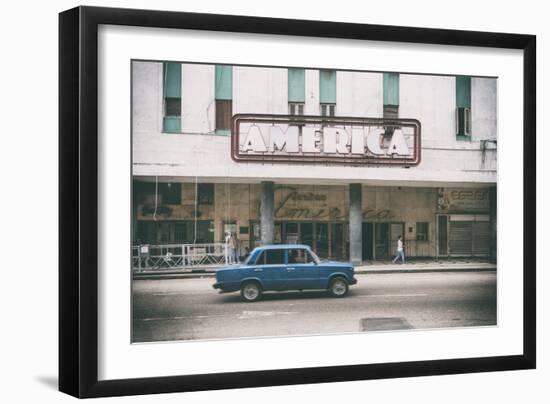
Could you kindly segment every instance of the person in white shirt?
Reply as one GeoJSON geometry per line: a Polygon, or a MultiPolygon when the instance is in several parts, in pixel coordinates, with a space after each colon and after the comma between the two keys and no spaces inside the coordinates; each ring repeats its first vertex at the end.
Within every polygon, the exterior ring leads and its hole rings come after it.
{"type": "Polygon", "coordinates": [[[403,245],[402,237],[403,236],[399,235],[397,241],[397,253],[395,257],[392,262],[392,263],[396,263],[396,262],[400,257],[403,265],[405,263],[405,259],[403,245]]]}
{"type": "Polygon", "coordinates": [[[233,255],[231,251],[230,250],[230,245],[231,233],[228,231],[226,231],[225,234],[225,246],[224,244],[225,250],[225,260],[227,264],[231,264],[233,255]]]}

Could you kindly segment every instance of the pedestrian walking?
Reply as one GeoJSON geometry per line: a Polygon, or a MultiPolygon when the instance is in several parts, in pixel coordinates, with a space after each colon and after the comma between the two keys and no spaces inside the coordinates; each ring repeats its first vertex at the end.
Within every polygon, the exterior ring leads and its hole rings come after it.
{"type": "Polygon", "coordinates": [[[400,257],[402,261],[402,264],[405,264],[405,258],[403,244],[402,237],[403,236],[399,235],[397,241],[397,246],[396,255],[392,262],[392,263],[396,263],[396,262],[400,257]]]}

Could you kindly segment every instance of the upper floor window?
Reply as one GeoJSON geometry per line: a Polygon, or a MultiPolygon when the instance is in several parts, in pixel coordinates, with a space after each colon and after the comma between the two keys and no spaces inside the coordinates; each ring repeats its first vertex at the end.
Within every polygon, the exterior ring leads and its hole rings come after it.
{"type": "Polygon", "coordinates": [[[182,71],[180,63],[170,63],[168,62],[163,64],[163,132],[170,133],[181,133],[181,105],[182,71]]]}
{"type": "Polygon", "coordinates": [[[289,115],[303,115],[304,113],[304,104],[302,103],[289,103],[289,115]]]}
{"type": "Polygon", "coordinates": [[[471,78],[468,76],[457,76],[455,81],[456,85],[456,132],[457,138],[469,138],[471,135],[471,78]]]}
{"type": "Polygon", "coordinates": [[[226,65],[215,65],[215,96],[216,104],[215,108],[216,112],[216,133],[228,134],[231,128],[232,108],[232,94],[233,90],[232,77],[232,66],[226,65]]]}
{"type": "Polygon", "coordinates": [[[135,181],[133,190],[137,204],[154,204],[155,200],[159,204],[170,204],[177,205],[181,204],[182,194],[182,190],[181,183],[147,182],[135,181]]]}
{"type": "Polygon", "coordinates": [[[215,188],[214,184],[210,183],[201,183],[197,185],[198,191],[198,203],[202,205],[213,205],[215,196],[215,188]]]}
{"type": "Polygon", "coordinates": [[[161,200],[163,204],[172,204],[177,205],[181,204],[181,183],[158,183],[158,191],[161,196],[161,200]]]}
{"type": "Polygon", "coordinates": [[[335,104],[321,104],[321,115],[324,116],[335,116],[335,104]]]}
{"type": "Polygon", "coordinates": [[[320,92],[320,111],[322,116],[335,116],[336,98],[336,70],[322,70],[319,72],[320,92]]]}
{"type": "Polygon", "coordinates": [[[305,95],[305,70],[297,68],[288,68],[288,95],[289,111],[289,115],[304,115],[305,95]]]}

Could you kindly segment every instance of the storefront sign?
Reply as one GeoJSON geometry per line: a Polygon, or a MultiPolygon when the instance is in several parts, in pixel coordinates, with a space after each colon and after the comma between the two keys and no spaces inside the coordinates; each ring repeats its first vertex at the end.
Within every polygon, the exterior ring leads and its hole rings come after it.
{"type": "Polygon", "coordinates": [[[355,118],[339,117],[270,115],[236,114],[232,120],[231,156],[235,162],[243,162],[346,164],[400,165],[412,166],[420,163],[420,121],[413,119],[355,118]]]}
{"type": "MultiPolygon", "coordinates": [[[[301,191],[295,188],[286,186],[282,186],[277,189],[274,213],[276,219],[291,220],[305,219],[314,220],[334,220],[338,221],[342,220],[347,221],[349,213],[347,207],[340,204],[339,206],[331,206],[328,202],[328,195],[324,193],[301,191]]],[[[364,209],[362,218],[366,221],[389,220],[395,216],[391,210],[387,209],[364,209]]]]}
{"type": "Polygon", "coordinates": [[[485,212],[489,210],[489,190],[481,188],[480,189],[454,188],[441,188],[438,192],[438,210],[442,211],[457,212],[485,212]]]}

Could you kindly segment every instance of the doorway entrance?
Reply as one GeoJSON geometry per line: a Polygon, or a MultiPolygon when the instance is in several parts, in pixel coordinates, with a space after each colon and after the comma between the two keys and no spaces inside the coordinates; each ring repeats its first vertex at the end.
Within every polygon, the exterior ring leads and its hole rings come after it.
{"type": "Polygon", "coordinates": [[[347,223],[327,222],[280,222],[281,233],[281,239],[284,244],[292,244],[297,243],[309,245],[316,253],[319,257],[342,260],[347,258],[347,236],[346,238],[347,227],[347,223]]]}
{"type": "MultiPolygon", "coordinates": [[[[274,243],[293,244],[304,244],[310,246],[319,257],[324,258],[338,260],[347,260],[349,255],[349,247],[348,224],[344,222],[292,222],[276,221],[275,226],[274,243]]],[[[250,237],[250,251],[261,244],[260,235],[260,222],[251,220],[250,225],[251,230],[250,237]]]]}
{"type": "Polygon", "coordinates": [[[363,222],[362,225],[362,260],[374,260],[374,223],[367,223],[363,222]]]}
{"type": "Polygon", "coordinates": [[[379,222],[381,223],[364,222],[362,225],[362,250],[363,260],[384,259],[393,258],[395,252],[398,235],[404,236],[404,223],[397,223],[379,222]]]}

